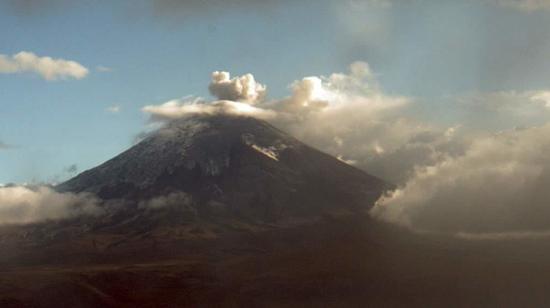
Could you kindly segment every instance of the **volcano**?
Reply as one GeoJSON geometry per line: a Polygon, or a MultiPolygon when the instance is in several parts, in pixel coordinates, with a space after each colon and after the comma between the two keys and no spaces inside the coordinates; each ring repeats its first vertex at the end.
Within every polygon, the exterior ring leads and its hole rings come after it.
{"type": "MultiPolygon", "coordinates": [[[[339,303],[363,301],[355,287],[345,287],[348,280],[353,286],[375,285],[354,278],[372,258],[356,251],[376,252],[379,247],[375,222],[367,216],[367,211],[388,187],[385,182],[305,144],[264,121],[249,117],[222,115],[188,117],[168,122],[116,157],[55,187],[59,192],[88,193],[106,210],[98,216],[81,216],[71,219],[0,228],[0,307],[267,307],[295,306],[336,295],[339,303]]],[[[370,272],[359,277],[371,277],[370,272]]]]}
{"type": "Polygon", "coordinates": [[[119,199],[135,201],[150,200],[167,196],[178,196],[192,203],[202,213],[218,213],[268,221],[274,221],[284,218],[316,215],[337,210],[365,210],[371,206],[388,186],[385,182],[305,144],[264,121],[249,117],[222,115],[194,116],[173,121],[147,136],[140,142],[121,154],[97,167],[87,171],[58,186],[58,190],[65,192],[90,192],[105,200],[119,199]]]}
{"type": "Polygon", "coordinates": [[[545,307],[548,302],[547,292],[550,251],[546,239],[518,243],[471,241],[438,234],[415,233],[371,219],[366,211],[388,187],[386,183],[303,143],[263,121],[246,117],[214,115],[190,117],[169,122],[120,155],[56,187],[58,191],[96,194],[105,212],[98,216],[85,216],[26,225],[0,226],[0,307],[378,307],[481,307],[492,306],[545,307]]]}

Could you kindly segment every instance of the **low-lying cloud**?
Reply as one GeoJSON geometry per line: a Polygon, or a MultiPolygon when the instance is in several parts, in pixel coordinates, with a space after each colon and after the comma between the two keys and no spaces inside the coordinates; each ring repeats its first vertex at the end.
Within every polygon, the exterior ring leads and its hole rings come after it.
{"type": "Polygon", "coordinates": [[[550,123],[542,126],[510,131],[488,137],[476,139],[463,156],[446,158],[435,165],[418,170],[415,174],[405,185],[378,201],[372,212],[374,216],[392,222],[408,226],[415,229],[455,232],[478,232],[537,231],[546,229],[550,224],[550,207],[547,202],[550,198],[550,159],[547,154],[550,149],[550,143],[547,137],[550,132],[550,123]]]}
{"type": "Polygon", "coordinates": [[[51,81],[67,79],[72,78],[77,79],[81,79],[87,76],[89,72],[89,70],[78,62],[62,59],[56,59],[46,56],[40,57],[31,52],[26,51],[22,51],[18,53],[10,56],[0,54],[0,73],[6,74],[25,73],[33,73],[37,74],[46,80],[51,81]]]}
{"type": "Polygon", "coordinates": [[[170,207],[190,207],[192,204],[192,199],[190,195],[186,193],[182,192],[174,192],[167,195],[163,196],[156,197],[145,201],[140,202],[138,205],[139,208],[144,209],[156,210],[165,208],[170,207]]]}
{"type": "Polygon", "coordinates": [[[0,225],[11,224],[23,224],[38,223],[48,221],[74,218],[83,215],[90,215],[94,216],[102,214],[103,210],[99,205],[98,200],[92,196],[87,194],[59,193],[49,187],[43,186],[36,187],[18,186],[0,186],[0,225]]]}

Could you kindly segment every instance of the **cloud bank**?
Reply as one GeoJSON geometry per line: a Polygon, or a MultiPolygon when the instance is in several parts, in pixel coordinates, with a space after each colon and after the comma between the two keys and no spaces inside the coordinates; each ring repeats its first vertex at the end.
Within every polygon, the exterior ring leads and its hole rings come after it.
{"type": "Polygon", "coordinates": [[[46,80],[51,81],[67,79],[72,78],[77,79],[81,79],[87,76],[89,72],[89,70],[78,62],[61,59],[54,59],[50,57],[40,57],[31,52],[23,51],[10,56],[0,54],[0,73],[6,74],[23,73],[33,73],[37,74],[46,80]]]}
{"type": "Polygon", "coordinates": [[[98,205],[98,200],[89,195],[85,194],[59,193],[48,187],[44,186],[37,187],[17,186],[0,187],[0,225],[9,224],[24,224],[37,223],[47,221],[74,218],[83,215],[100,215],[103,211],[98,205]]]}
{"type": "Polygon", "coordinates": [[[543,126],[505,132],[489,137],[476,139],[464,155],[443,160],[436,165],[419,170],[404,186],[378,201],[372,212],[374,216],[417,229],[456,232],[477,232],[538,231],[546,229],[550,224],[550,193],[547,188],[550,184],[550,159],[547,154],[550,149],[550,142],[547,137],[550,132],[550,123],[543,126]]]}
{"type": "Polygon", "coordinates": [[[283,115],[271,122],[302,140],[377,176],[396,184],[404,182],[414,171],[417,166],[431,165],[448,155],[455,155],[461,153],[465,142],[461,139],[458,126],[442,127],[420,121],[406,114],[414,102],[411,98],[386,94],[380,86],[366,63],[358,62],[351,64],[348,74],[336,73],[329,76],[307,77],[290,85],[294,95],[287,98],[266,104],[283,115]]]}

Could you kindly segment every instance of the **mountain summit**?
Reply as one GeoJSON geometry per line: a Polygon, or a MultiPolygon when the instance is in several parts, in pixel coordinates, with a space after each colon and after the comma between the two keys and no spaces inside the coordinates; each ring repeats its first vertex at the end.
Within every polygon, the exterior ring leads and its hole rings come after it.
{"type": "Polygon", "coordinates": [[[340,209],[353,210],[370,208],[387,186],[383,181],[303,143],[263,121],[249,117],[222,115],[190,117],[173,121],[149,135],[139,143],[121,154],[97,167],[83,173],[57,187],[59,191],[90,192],[105,200],[120,199],[136,201],[163,199],[183,195],[203,210],[229,213],[270,221],[285,217],[307,216],[340,209]]]}

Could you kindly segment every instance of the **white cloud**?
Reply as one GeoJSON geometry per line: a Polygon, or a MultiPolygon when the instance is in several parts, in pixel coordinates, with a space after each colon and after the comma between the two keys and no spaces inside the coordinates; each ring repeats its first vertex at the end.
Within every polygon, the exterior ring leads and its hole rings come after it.
{"type": "Polygon", "coordinates": [[[143,112],[151,114],[153,121],[161,121],[180,118],[188,116],[205,114],[208,115],[221,114],[242,115],[256,117],[262,119],[269,119],[276,116],[275,112],[255,107],[245,103],[229,101],[216,101],[208,104],[200,99],[175,99],[159,105],[150,105],[142,108],[143,112]]]}
{"type": "Polygon", "coordinates": [[[90,195],[84,194],[59,193],[48,187],[5,186],[0,188],[0,225],[5,224],[24,224],[35,223],[52,220],[56,220],[72,218],[82,215],[98,215],[102,213],[102,209],[98,205],[98,201],[90,195]]]}
{"type": "Polygon", "coordinates": [[[0,73],[9,74],[26,72],[30,72],[38,74],[43,78],[50,81],[70,78],[81,79],[87,76],[89,72],[87,68],[77,62],[63,59],[54,59],[50,57],[40,57],[31,52],[23,51],[11,56],[4,55],[0,54],[0,73]]]}
{"type": "Polygon", "coordinates": [[[434,164],[445,156],[458,154],[462,151],[463,143],[458,133],[449,134],[450,127],[441,127],[424,123],[404,115],[413,102],[410,98],[384,94],[366,62],[356,62],[351,65],[348,74],[336,73],[326,77],[307,77],[290,85],[293,92],[291,97],[261,105],[278,111],[278,117],[270,120],[273,124],[294,135],[301,140],[325,151],[371,173],[394,183],[402,183],[413,173],[416,166],[430,165],[434,164]]]}
{"type": "Polygon", "coordinates": [[[528,93],[530,101],[536,102],[540,104],[547,109],[550,110],[550,91],[544,90],[540,91],[536,91],[528,93]]]}
{"type": "Polygon", "coordinates": [[[111,106],[110,106],[105,109],[107,112],[115,114],[120,112],[121,110],[121,106],[117,105],[113,105],[111,106]]]}
{"type": "Polygon", "coordinates": [[[415,229],[434,231],[475,233],[530,232],[538,232],[550,226],[550,208],[548,204],[550,192],[547,188],[550,184],[550,158],[547,154],[550,149],[550,123],[542,126],[504,132],[493,136],[477,138],[464,155],[446,158],[434,166],[418,169],[416,173],[405,185],[378,201],[372,212],[374,216],[389,221],[405,225],[415,229]]]}
{"type": "Polygon", "coordinates": [[[209,87],[210,93],[220,100],[227,100],[250,103],[250,104],[254,104],[262,100],[266,91],[266,86],[256,82],[252,74],[246,74],[242,76],[231,78],[228,72],[215,71],[217,72],[212,73],[212,79],[209,87]]]}

